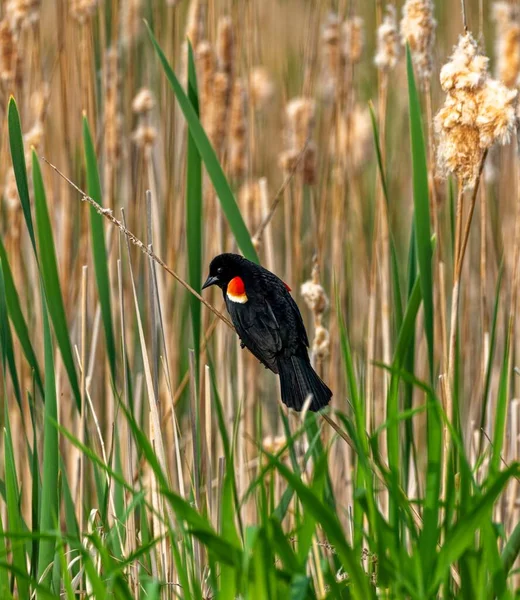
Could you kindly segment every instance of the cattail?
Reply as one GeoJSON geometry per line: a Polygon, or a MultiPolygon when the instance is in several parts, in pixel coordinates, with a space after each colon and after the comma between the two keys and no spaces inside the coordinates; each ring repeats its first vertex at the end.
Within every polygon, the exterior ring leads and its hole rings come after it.
{"type": "Polygon", "coordinates": [[[323,29],[322,35],[323,47],[322,45],[323,65],[323,82],[322,95],[326,98],[331,99],[335,97],[336,91],[341,78],[344,72],[345,64],[345,58],[344,49],[341,42],[342,38],[341,25],[339,18],[335,13],[329,13],[323,29]]]}
{"type": "Polygon", "coordinates": [[[284,174],[288,174],[294,170],[300,155],[299,151],[295,149],[289,149],[281,152],[278,158],[278,163],[284,174]]]}
{"type": "Polygon", "coordinates": [[[217,154],[221,152],[226,137],[227,125],[229,78],[227,74],[219,71],[215,74],[213,82],[213,96],[211,104],[210,115],[208,121],[208,133],[217,154]]]}
{"type": "Polygon", "coordinates": [[[432,0],[406,0],[403,9],[403,14],[400,25],[401,29],[401,37],[404,45],[407,41],[410,46],[413,61],[417,69],[417,73],[422,80],[430,79],[432,71],[432,57],[434,42],[435,29],[437,24],[433,16],[434,5],[432,0]]]}
{"type": "Polygon", "coordinates": [[[147,88],[142,87],[138,92],[134,98],[132,102],[132,111],[139,116],[147,114],[155,107],[155,100],[153,95],[151,91],[147,88]]]}
{"type": "Polygon", "coordinates": [[[355,16],[345,20],[342,27],[343,39],[343,52],[346,61],[351,64],[355,64],[360,61],[364,47],[364,42],[363,19],[359,17],[355,16]]]}
{"type": "Polygon", "coordinates": [[[94,13],[96,9],[97,5],[97,0],[71,0],[70,5],[70,12],[71,16],[81,24],[85,23],[94,13]]]}
{"type": "Polygon", "coordinates": [[[370,114],[368,108],[360,104],[355,104],[352,110],[347,115],[340,118],[337,134],[332,132],[330,140],[330,151],[333,156],[342,161],[343,164],[348,164],[349,168],[354,174],[359,172],[371,157],[373,152],[373,134],[370,114]]]}
{"type": "Polygon", "coordinates": [[[396,17],[396,8],[392,5],[387,5],[387,13],[377,31],[377,50],[374,58],[374,62],[377,68],[383,71],[388,71],[394,68],[398,62],[400,51],[400,42],[396,17]]]}
{"type": "Polygon", "coordinates": [[[50,89],[48,84],[44,82],[40,87],[31,94],[30,103],[31,113],[35,121],[43,121],[46,112],[50,94],[50,89]]]}
{"type": "Polygon", "coordinates": [[[239,179],[243,177],[247,169],[247,131],[246,108],[246,95],[243,83],[239,78],[234,83],[231,101],[230,116],[229,141],[229,152],[230,156],[229,163],[229,171],[232,178],[239,179]]]}
{"type": "Polygon", "coordinates": [[[438,152],[438,165],[442,174],[454,173],[466,188],[473,185],[478,175],[483,153],[496,143],[503,144],[508,142],[516,124],[516,113],[517,91],[509,89],[501,83],[489,77],[488,70],[488,58],[478,53],[477,43],[469,33],[461,37],[449,62],[442,68],[440,76],[441,86],[447,95],[444,105],[435,116],[435,127],[439,137],[438,152]]]}
{"type": "Polygon", "coordinates": [[[307,140],[311,138],[314,129],[315,107],[315,103],[312,99],[304,97],[296,97],[287,104],[286,108],[286,112],[289,128],[289,143],[290,147],[296,150],[302,150],[307,140]]]}
{"type": "Polygon", "coordinates": [[[238,200],[241,211],[245,216],[249,231],[255,231],[262,219],[262,208],[259,182],[257,181],[247,182],[240,187],[238,194],[238,200]]]}
{"type": "Polygon", "coordinates": [[[17,62],[17,56],[15,38],[9,20],[5,17],[0,23],[0,78],[7,83],[14,80],[17,62]]]}
{"type": "Polygon", "coordinates": [[[520,66],[520,24],[518,20],[519,14],[518,7],[506,2],[496,2],[493,6],[493,18],[496,24],[496,42],[495,46],[496,62],[496,70],[497,78],[503,82],[507,87],[515,87],[519,84],[520,66]]]}
{"type": "Polygon", "coordinates": [[[219,70],[225,72],[231,79],[234,71],[234,36],[232,20],[228,15],[220,18],[218,22],[217,43],[217,48],[218,66],[219,70]]]}
{"type": "Polygon", "coordinates": [[[317,359],[322,360],[328,356],[330,348],[330,336],[328,330],[323,326],[322,322],[323,314],[329,305],[329,300],[324,289],[320,284],[319,269],[317,259],[315,256],[311,279],[302,284],[300,290],[302,296],[305,302],[313,314],[314,320],[315,334],[312,346],[313,353],[317,359]]]}
{"type": "Polygon", "coordinates": [[[132,134],[132,139],[135,143],[138,148],[146,152],[150,151],[154,143],[157,136],[157,132],[155,127],[142,123],[137,126],[136,130],[132,134]]]}
{"type": "Polygon", "coordinates": [[[268,107],[274,96],[274,85],[271,77],[267,69],[262,66],[256,66],[251,69],[249,80],[250,90],[250,100],[251,104],[255,110],[261,111],[268,107]]]}
{"type": "Polygon", "coordinates": [[[122,3],[121,20],[121,42],[124,47],[130,46],[139,37],[142,27],[142,18],[141,14],[142,6],[142,0],[126,0],[122,3]]]}
{"type": "Polygon", "coordinates": [[[317,178],[317,147],[315,142],[311,141],[307,146],[303,160],[303,180],[304,184],[309,185],[315,185],[317,178]]]}
{"type": "Polygon", "coordinates": [[[191,0],[188,12],[186,26],[186,36],[189,40],[193,48],[197,48],[198,45],[203,36],[203,14],[202,5],[200,0],[191,0]]]}
{"type": "Polygon", "coordinates": [[[200,109],[203,122],[206,126],[209,113],[209,110],[212,99],[213,82],[215,71],[215,55],[211,44],[207,41],[203,41],[198,44],[195,56],[199,86],[200,100],[200,109]]]}
{"type": "MultiPolygon", "coordinates": [[[[43,124],[42,122],[38,120],[35,123],[32,128],[23,135],[24,145],[27,150],[29,150],[32,148],[38,149],[41,145],[44,133],[43,124]]],[[[32,161],[31,159],[28,163],[30,165],[32,161]]]]}
{"type": "Polygon", "coordinates": [[[116,168],[120,153],[120,140],[121,118],[119,113],[118,96],[119,83],[118,54],[116,49],[111,48],[106,51],[104,74],[104,121],[105,123],[104,132],[105,154],[107,166],[111,169],[116,168]]]}
{"type": "Polygon", "coordinates": [[[9,0],[5,6],[5,10],[6,16],[9,20],[12,28],[15,30],[26,28],[38,22],[40,15],[40,0],[9,0]]]}

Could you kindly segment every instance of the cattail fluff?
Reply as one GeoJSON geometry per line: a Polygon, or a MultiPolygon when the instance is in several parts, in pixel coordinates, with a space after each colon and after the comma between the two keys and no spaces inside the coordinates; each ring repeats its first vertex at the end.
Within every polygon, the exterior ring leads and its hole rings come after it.
{"type": "Polygon", "coordinates": [[[359,62],[362,56],[364,45],[364,32],[363,27],[364,23],[362,17],[355,16],[345,20],[342,27],[343,39],[343,51],[345,59],[349,64],[355,64],[359,62]]]}
{"type": "Polygon", "coordinates": [[[254,232],[260,224],[262,219],[262,209],[259,180],[249,181],[241,186],[238,193],[238,200],[241,211],[245,218],[249,231],[254,232]]]}
{"type": "Polygon", "coordinates": [[[155,100],[151,91],[146,88],[141,88],[132,101],[132,109],[138,118],[138,123],[136,128],[132,134],[132,138],[138,148],[146,153],[150,154],[157,135],[157,131],[149,122],[149,116],[155,105],[155,100]]]}
{"type": "Polygon", "coordinates": [[[246,91],[242,81],[236,78],[233,88],[231,102],[229,137],[229,174],[235,181],[243,178],[247,170],[247,123],[246,100],[246,91]]]}
{"type": "Polygon", "coordinates": [[[208,133],[211,141],[218,155],[222,152],[226,138],[228,117],[229,77],[224,71],[218,71],[213,78],[213,84],[212,99],[210,111],[210,115],[208,121],[208,133]]]}
{"type": "Polygon", "coordinates": [[[120,82],[118,64],[118,52],[114,47],[107,50],[105,57],[104,78],[104,138],[105,160],[105,188],[110,199],[112,188],[112,177],[119,161],[121,145],[120,141],[121,137],[121,124],[122,118],[120,114],[118,98],[120,82]]]}
{"type": "Polygon", "coordinates": [[[460,37],[459,42],[450,59],[441,69],[440,78],[442,88],[446,93],[446,101],[435,117],[435,127],[439,139],[437,161],[442,174],[454,173],[465,187],[473,186],[478,175],[483,153],[496,143],[503,144],[508,142],[516,124],[517,91],[508,89],[505,85],[489,77],[488,68],[489,59],[478,53],[477,44],[470,33],[460,37]]]}
{"type": "Polygon", "coordinates": [[[258,111],[262,111],[269,107],[270,104],[273,99],[275,91],[274,83],[268,70],[264,66],[258,65],[251,69],[249,78],[250,94],[250,101],[253,108],[258,111]]]}
{"type": "Polygon", "coordinates": [[[285,173],[291,172],[296,166],[300,157],[301,152],[305,147],[305,155],[301,158],[300,169],[303,175],[304,183],[311,185],[315,183],[316,177],[316,163],[317,157],[316,147],[312,139],[315,122],[315,103],[312,99],[305,97],[296,97],[289,102],[286,107],[287,129],[287,134],[288,148],[279,155],[279,163],[285,173]]]}
{"type": "Polygon", "coordinates": [[[73,18],[81,24],[84,24],[88,19],[92,17],[95,12],[97,5],[97,0],[71,0],[70,5],[70,13],[73,18]]]}
{"type": "Polygon", "coordinates": [[[15,30],[26,28],[38,22],[40,15],[40,0],[9,0],[5,5],[5,13],[11,24],[11,27],[15,30]]]}
{"type": "Polygon", "coordinates": [[[197,47],[203,36],[203,8],[200,0],[191,0],[188,12],[186,26],[186,36],[194,49],[197,47]]]}
{"type": "Polygon", "coordinates": [[[341,162],[344,166],[348,166],[349,170],[352,174],[358,174],[371,158],[373,153],[373,133],[369,109],[364,105],[356,103],[349,113],[340,117],[337,134],[331,135],[329,147],[332,155],[341,162]]]}
{"type": "Polygon", "coordinates": [[[15,77],[17,62],[17,49],[15,36],[8,19],[4,18],[0,23],[0,77],[2,81],[12,83],[15,77]]]}
{"type": "Polygon", "coordinates": [[[329,304],[329,300],[323,287],[320,283],[319,268],[316,258],[314,262],[311,279],[305,282],[301,285],[300,292],[305,302],[312,313],[314,318],[315,336],[312,345],[312,349],[314,354],[317,358],[322,360],[328,356],[330,348],[330,336],[328,331],[322,324],[323,315],[329,304]]]}
{"type": "Polygon", "coordinates": [[[374,59],[374,63],[379,70],[383,71],[388,71],[394,69],[398,62],[400,53],[400,41],[397,23],[395,5],[387,5],[387,13],[377,31],[377,50],[374,59]]]}
{"type": "Polygon", "coordinates": [[[206,128],[207,126],[212,98],[213,83],[215,72],[215,54],[211,45],[208,41],[203,41],[198,44],[195,56],[199,90],[199,104],[202,122],[206,128]]]}
{"type": "Polygon", "coordinates": [[[496,25],[496,41],[495,45],[496,67],[496,72],[497,78],[509,87],[515,87],[519,85],[520,67],[520,31],[519,12],[518,7],[506,2],[494,2],[492,15],[496,25]]]}
{"type": "Polygon", "coordinates": [[[433,0],[406,0],[403,8],[402,17],[400,25],[401,29],[401,36],[403,44],[409,43],[413,62],[416,67],[418,76],[424,81],[430,78],[432,73],[433,55],[433,49],[435,38],[435,29],[437,24],[433,16],[434,7],[433,0]]]}
{"type": "Polygon", "coordinates": [[[127,47],[133,44],[139,36],[142,30],[142,0],[126,0],[122,3],[121,12],[121,41],[123,46],[127,47]]]}
{"type": "Polygon", "coordinates": [[[231,79],[233,75],[235,58],[234,53],[235,48],[233,26],[231,18],[228,16],[223,16],[218,20],[217,41],[217,48],[218,66],[219,70],[225,72],[231,79]]]}
{"type": "Polygon", "coordinates": [[[336,92],[341,86],[345,68],[345,56],[341,42],[342,36],[340,20],[335,13],[329,13],[322,31],[322,56],[323,64],[322,87],[322,96],[327,99],[334,99],[336,92]]]}

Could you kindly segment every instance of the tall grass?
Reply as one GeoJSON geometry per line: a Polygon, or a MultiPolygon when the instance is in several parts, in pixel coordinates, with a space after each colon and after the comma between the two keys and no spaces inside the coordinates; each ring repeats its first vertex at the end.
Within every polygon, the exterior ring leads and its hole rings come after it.
{"type": "MultiPolygon", "coordinates": [[[[0,240],[0,332],[3,411],[0,471],[0,598],[360,598],[514,598],[519,588],[519,412],[515,313],[518,283],[516,229],[518,155],[511,145],[491,154],[496,178],[479,181],[484,200],[468,209],[486,212],[470,226],[456,328],[451,331],[446,279],[457,267],[455,198],[465,199],[455,182],[434,180],[432,111],[440,100],[435,76],[460,31],[459,11],[439,3],[434,79],[426,85],[408,46],[392,76],[377,77],[371,58],[382,2],[341,5],[338,19],[327,16],[329,2],[228,2],[151,3],[131,1],[65,6],[44,2],[16,21],[3,20],[17,41],[16,77],[4,70],[5,142],[0,148],[5,179],[0,240]],[[308,324],[312,361],[335,393],[330,407],[321,414],[295,414],[279,404],[277,381],[240,348],[219,296],[200,296],[201,283],[212,255],[234,250],[270,266],[288,282],[308,324]],[[322,285],[323,307],[307,313],[299,288],[312,272],[313,285],[322,285]],[[362,53],[358,19],[348,20],[349,46],[336,47],[340,21],[363,15],[366,45],[362,53]],[[454,336],[453,378],[448,374],[447,332],[454,336]],[[247,90],[243,111],[233,106],[236,90],[247,90]],[[285,101],[301,95],[288,109],[288,124],[283,119],[285,101]],[[110,63],[117,80],[103,84],[110,63]],[[149,88],[133,106],[132,100],[141,86],[149,88]],[[104,60],[109,48],[117,52],[115,61],[104,60]]],[[[465,1],[469,26],[477,25],[478,2],[465,1]]]]}

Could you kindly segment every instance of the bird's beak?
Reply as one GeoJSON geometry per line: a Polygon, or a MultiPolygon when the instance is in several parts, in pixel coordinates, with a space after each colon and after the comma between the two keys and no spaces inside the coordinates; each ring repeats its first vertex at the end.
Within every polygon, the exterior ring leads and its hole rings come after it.
{"type": "Polygon", "coordinates": [[[218,281],[218,277],[214,276],[208,276],[207,280],[205,282],[202,287],[202,291],[203,290],[217,283],[218,281]]]}

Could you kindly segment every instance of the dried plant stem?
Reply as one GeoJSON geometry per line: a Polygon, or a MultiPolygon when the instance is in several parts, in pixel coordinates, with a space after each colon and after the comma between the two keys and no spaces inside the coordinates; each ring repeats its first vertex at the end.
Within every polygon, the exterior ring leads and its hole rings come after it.
{"type": "Polygon", "coordinates": [[[465,0],[461,0],[461,5],[462,19],[464,31],[466,34],[468,31],[467,20],[466,15],[465,0]]]}
{"type": "Polygon", "coordinates": [[[102,216],[106,218],[122,232],[132,244],[136,246],[158,264],[201,302],[229,327],[234,330],[232,323],[219,311],[199,294],[186,282],[176,273],[166,265],[162,259],[153,252],[119,220],[113,216],[111,209],[105,209],[89,196],[68,178],[55,166],[42,156],[41,158],[63,178],[82,195],[81,200],[90,204],[102,216]]]}

